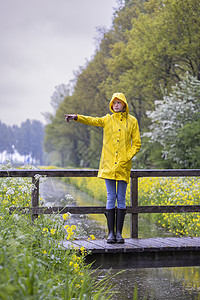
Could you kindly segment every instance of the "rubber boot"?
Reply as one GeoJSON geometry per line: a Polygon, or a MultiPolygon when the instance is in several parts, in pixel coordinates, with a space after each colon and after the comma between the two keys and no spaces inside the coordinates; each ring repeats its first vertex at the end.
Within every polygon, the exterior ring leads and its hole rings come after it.
{"type": "Polygon", "coordinates": [[[107,239],[107,243],[115,243],[116,239],[115,238],[114,230],[115,222],[115,209],[107,209],[105,214],[107,219],[108,230],[109,234],[107,239]]]}
{"type": "Polygon", "coordinates": [[[126,209],[117,209],[116,216],[116,243],[124,243],[124,240],[122,236],[121,237],[124,221],[125,216],[126,212],[126,209]]]}

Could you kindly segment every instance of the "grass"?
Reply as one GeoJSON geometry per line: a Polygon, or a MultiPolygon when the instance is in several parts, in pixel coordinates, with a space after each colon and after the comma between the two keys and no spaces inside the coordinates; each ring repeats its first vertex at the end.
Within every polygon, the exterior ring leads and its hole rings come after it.
{"type": "MultiPolygon", "coordinates": [[[[66,214],[62,216],[56,214],[40,216],[33,224],[29,215],[13,214],[9,213],[9,206],[29,206],[32,185],[29,179],[13,178],[1,178],[0,181],[0,282],[0,299],[5,300],[20,299],[49,299],[47,300],[56,299],[109,299],[112,294],[107,277],[97,282],[91,274],[90,266],[85,264],[84,259],[86,253],[84,248],[79,251],[74,248],[67,250],[61,247],[63,239],[73,239],[79,229],[74,225],[67,225],[69,215],[66,214]]],[[[5,165],[4,169],[10,168],[10,165],[5,165]]]]}

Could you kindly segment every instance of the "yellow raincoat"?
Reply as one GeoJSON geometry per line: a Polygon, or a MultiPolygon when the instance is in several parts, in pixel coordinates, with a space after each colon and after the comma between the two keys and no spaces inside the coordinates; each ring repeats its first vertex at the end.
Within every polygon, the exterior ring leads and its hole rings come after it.
{"type": "Polygon", "coordinates": [[[106,179],[122,180],[128,183],[130,178],[131,164],[131,160],[136,154],[140,150],[141,144],[138,122],[137,122],[136,118],[129,114],[128,104],[125,97],[123,93],[114,93],[109,105],[112,115],[108,114],[103,117],[92,117],[80,115],[77,115],[77,121],[84,124],[88,125],[97,126],[103,127],[103,145],[100,162],[98,177],[106,179]],[[114,112],[112,107],[113,101],[117,98],[125,103],[125,112],[114,112]]]}

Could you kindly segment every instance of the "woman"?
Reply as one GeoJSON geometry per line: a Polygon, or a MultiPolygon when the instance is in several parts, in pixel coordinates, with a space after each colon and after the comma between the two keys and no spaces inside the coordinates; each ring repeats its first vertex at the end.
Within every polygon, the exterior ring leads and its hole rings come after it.
{"type": "Polygon", "coordinates": [[[127,185],[130,179],[131,165],[131,161],[140,149],[141,143],[138,123],[135,117],[129,114],[129,106],[123,93],[114,93],[109,104],[109,107],[112,113],[100,118],[96,117],[92,117],[75,114],[69,115],[65,115],[66,121],[73,120],[88,125],[103,127],[103,145],[98,173],[98,177],[105,179],[107,191],[107,195],[106,214],[109,234],[107,239],[107,243],[124,243],[124,240],[121,235],[123,226],[126,208],[126,204],[125,200],[127,185]],[[114,230],[115,226],[115,204],[117,198],[116,223],[116,235],[114,230]]]}

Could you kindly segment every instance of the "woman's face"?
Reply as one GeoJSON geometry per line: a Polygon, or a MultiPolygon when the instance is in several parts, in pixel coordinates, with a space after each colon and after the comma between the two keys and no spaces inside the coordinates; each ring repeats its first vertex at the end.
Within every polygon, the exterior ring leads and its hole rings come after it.
{"type": "Polygon", "coordinates": [[[117,99],[116,98],[113,102],[113,110],[116,112],[121,112],[123,109],[125,105],[124,104],[121,100],[117,99]]]}

